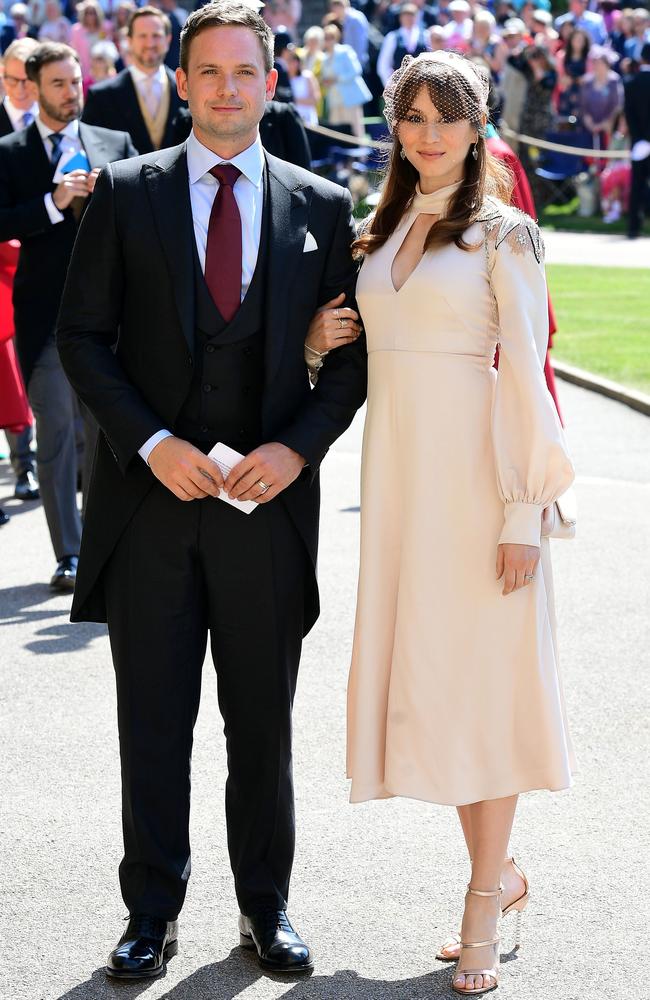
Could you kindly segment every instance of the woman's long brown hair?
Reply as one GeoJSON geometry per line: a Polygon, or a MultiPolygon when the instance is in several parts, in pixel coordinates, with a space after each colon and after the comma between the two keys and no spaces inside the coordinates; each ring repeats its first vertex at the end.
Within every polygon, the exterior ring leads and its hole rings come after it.
{"type": "MultiPolygon", "coordinates": [[[[490,153],[483,139],[478,139],[476,160],[469,149],[465,162],[463,181],[451,201],[447,215],[432,225],[425,241],[424,251],[454,242],[461,250],[472,251],[478,248],[465,242],[462,236],[479,214],[485,196],[489,193],[509,204],[513,186],[511,171],[490,153]]],[[[419,175],[414,166],[400,155],[399,126],[397,122],[380,200],[369,225],[351,246],[356,258],[373,253],[383,245],[399,225],[413,198],[419,175]]],[[[426,87],[431,101],[444,120],[458,120],[458,105],[467,109],[471,126],[478,130],[482,124],[479,102],[469,83],[459,72],[439,74],[421,71],[415,60],[399,82],[395,105],[400,106],[405,114],[416,99],[422,87],[426,87]]]]}

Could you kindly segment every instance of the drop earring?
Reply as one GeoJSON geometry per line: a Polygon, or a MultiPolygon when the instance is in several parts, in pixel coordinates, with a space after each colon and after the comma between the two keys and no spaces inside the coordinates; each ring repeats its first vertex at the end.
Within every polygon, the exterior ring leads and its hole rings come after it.
{"type": "Polygon", "coordinates": [[[403,145],[400,150],[400,156],[403,160],[406,159],[406,155],[403,145]]]}
{"type": "Polygon", "coordinates": [[[477,140],[474,145],[472,149],[472,156],[476,161],[478,158],[478,140],[477,140]]]}

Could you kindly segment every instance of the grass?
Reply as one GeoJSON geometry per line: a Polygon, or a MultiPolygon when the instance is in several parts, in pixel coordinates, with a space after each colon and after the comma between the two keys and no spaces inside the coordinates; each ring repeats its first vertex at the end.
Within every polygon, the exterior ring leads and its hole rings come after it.
{"type": "MultiPolygon", "coordinates": [[[[627,231],[627,221],[626,216],[614,223],[605,223],[601,215],[585,218],[577,214],[580,199],[576,198],[563,205],[549,205],[540,213],[539,222],[541,226],[554,230],[587,233],[609,234],[624,235],[627,231]]],[[[650,236],[650,218],[645,218],[641,235],[650,236]]]]}
{"type": "Polygon", "coordinates": [[[650,269],[635,269],[564,265],[547,265],[548,284],[556,314],[558,331],[554,341],[553,356],[560,360],[650,394],[650,269]]]}

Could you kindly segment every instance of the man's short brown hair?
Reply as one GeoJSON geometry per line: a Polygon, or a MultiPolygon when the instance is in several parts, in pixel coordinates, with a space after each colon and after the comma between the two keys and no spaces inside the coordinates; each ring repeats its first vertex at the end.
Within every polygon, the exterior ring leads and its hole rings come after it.
{"type": "Polygon", "coordinates": [[[167,14],[153,6],[144,6],[133,11],[128,21],[127,32],[128,38],[132,37],[134,23],[140,18],[147,16],[151,16],[159,18],[163,24],[166,36],[170,36],[172,31],[171,22],[167,14]]]}
{"type": "Polygon", "coordinates": [[[25,71],[28,78],[37,85],[40,80],[40,74],[43,66],[53,63],[71,59],[80,64],[79,56],[73,48],[63,43],[47,41],[39,44],[25,60],[25,71]]]}
{"type": "Polygon", "coordinates": [[[273,67],[274,58],[273,47],[273,33],[262,17],[250,7],[235,0],[214,0],[190,14],[181,32],[180,39],[180,66],[186,74],[188,72],[189,52],[193,38],[208,28],[226,26],[242,26],[250,29],[257,35],[263,52],[265,70],[267,74],[273,67]]]}

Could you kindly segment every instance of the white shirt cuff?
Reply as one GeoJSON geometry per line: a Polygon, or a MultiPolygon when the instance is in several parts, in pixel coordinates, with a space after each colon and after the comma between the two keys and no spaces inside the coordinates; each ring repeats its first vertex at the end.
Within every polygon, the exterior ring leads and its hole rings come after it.
{"type": "Polygon", "coordinates": [[[56,224],[64,221],[64,216],[57,208],[53,201],[52,193],[49,192],[45,194],[44,199],[45,206],[51,223],[56,224]]]}
{"type": "Polygon", "coordinates": [[[149,464],[149,457],[156,445],[166,438],[173,436],[168,430],[162,429],[150,437],[138,451],[139,454],[146,463],[149,464]]]}

